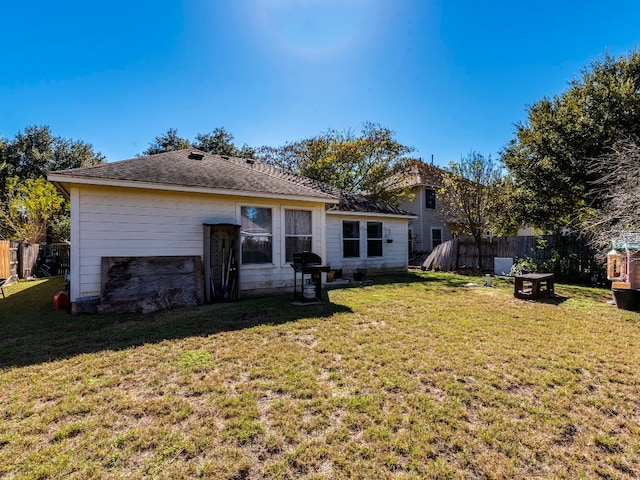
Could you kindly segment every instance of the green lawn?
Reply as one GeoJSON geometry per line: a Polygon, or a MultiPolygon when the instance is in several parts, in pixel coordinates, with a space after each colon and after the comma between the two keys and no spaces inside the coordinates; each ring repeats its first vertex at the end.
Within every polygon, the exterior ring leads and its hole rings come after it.
{"type": "Polygon", "coordinates": [[[640,313],[621,311],[608,304],[609,291],[558,285],[556,298],[535,302],[514,299],[511,284],[494,279],[494,287],[465,287],[466,282],[484,280],[446,274],[414,273],[365,286],[329,290],[330,301],[318,306],[293,307],[290,295],[139,316],[74,316],[52,311],[52,296],[62,286],[59,278],[8,286],[6,299],[0,298],[0,478],[226,478],[230,479],[581,478],[640,478],[640,313]]]}

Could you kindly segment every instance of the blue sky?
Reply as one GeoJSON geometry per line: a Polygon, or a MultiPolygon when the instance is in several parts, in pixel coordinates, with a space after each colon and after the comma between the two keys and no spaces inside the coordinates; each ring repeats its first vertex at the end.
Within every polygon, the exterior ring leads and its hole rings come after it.
{"type": "Polygon", "coordinates": [[[112,0],[108,1],[66,0],[5,1],[0,8],[4,28],[0,29],[0,136],[10,138],[29,125],[49,125],[56,136],[86,141],[112,161],[132,157],[146,149],[154,137],[174,128],[188,140],[221,126],[233,134],[236,145],[279,145],[318,134],[328,128],[359,131],[363,121],[371,121],[393,130],[401,143],[415,147],[414,156],[443,165],[473,150],[495,158],[514,135],[514,123],[526,120],[526,108],[541,98],[561,93],[569,80],[593,60],[608,52],[616,57],[640,46],[640,1],[555,1],[387,0],[112,0]]]}

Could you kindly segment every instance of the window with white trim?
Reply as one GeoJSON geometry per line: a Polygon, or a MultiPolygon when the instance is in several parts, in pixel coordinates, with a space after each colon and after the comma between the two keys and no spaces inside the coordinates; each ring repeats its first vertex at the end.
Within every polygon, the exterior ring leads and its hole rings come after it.
{"type": "Polygon", "coordinates": [[[242,264],[251,264],[272,263],[273,259],[273,216],[271,208],[244,206],[241,209],[241,237],[242,259],[242,264]]]}
{"type": "Polygon", "coordinates": [[[356,258],[360,257],[360,221],[343,221],[343,258],[356,258]]]}
{"type": "Polygon", "coordinates": [[[307,251],[311,251],[312,245],[312,212],[307,210],[285,210],[285,258],[287,262],[293,261],[293,254],[307,251]]]}
{"type": "Polygon", "coordinates": [[[383,256],[383,227],[382,222],[367,222],[367,257],[379,257],[383,256]]]}

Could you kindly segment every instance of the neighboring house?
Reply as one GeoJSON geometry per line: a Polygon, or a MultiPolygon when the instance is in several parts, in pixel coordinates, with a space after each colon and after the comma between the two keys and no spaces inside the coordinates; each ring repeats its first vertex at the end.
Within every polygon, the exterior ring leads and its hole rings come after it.
{"type": "Polygon", "coordinates": [[[222,266],[236,244],[240,292],[244,294],[261,294],[293,288],[293,270],[290,265],[294,252],[312,250],[334,269],[342,269],[345,276],[359,268],[366,268],[369,274],[405,272],[408,265],[408,222],[413,216],[406,211],[377,203],[306,178],[293,175],[256,161],[208,154],[188,149],[88,167],[49,173],[48,178],[71,202],[71,252],[70,301],[104,294],[104,260],[121,257],[160,258],[179,256],[201,257],[205,262],[204,269],[214,268],[206,264],[210,242],[206,237],[207,228],[223,225],[226,234],[236,227],[239,237],[237,243],[222,243],[222,266]]]}
{"type": "Polygon", "coordinates": [[[401,209],[412,213],[416,216],[409,221],[410,250],[416,252],[430,252],[440,244],[453,238],[451,230],[447,226],[439,207],[439,195],[438,190],[442,185],[441,181],[443,170],[433,165],[426,164],[421,161],[412,164],[407,181],[414,198],[407,198],[398,205],[401,209]]]}

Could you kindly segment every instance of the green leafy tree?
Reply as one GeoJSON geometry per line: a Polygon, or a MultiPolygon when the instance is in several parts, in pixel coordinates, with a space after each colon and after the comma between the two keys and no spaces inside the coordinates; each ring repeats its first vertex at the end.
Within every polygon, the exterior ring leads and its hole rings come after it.
{"type": "Polygon", "coordinates": [[[4,187],[8,178],[16,176],[21,180],[44,177],[46,172],[88,166],[105,162],[105,158],[102,154],[94,152],[92,145],[81,141],[75,141],[59,137],[52,134],[48,126],[31,126],[20,132],[12,139],[1,139],[0,144],[0,186],[4,187]]]}
{"type": "Polygon", "coordinates": [[[233,143],[233,135],[227,131],[222,127],[217,127],[210,133],[198,133],[194,141],[192,142],[177,135],[177,129],[171,128],[165,133],[156,137],[150,144],[149,148],[142,153],[142,155],[152,155],[165,152],[191,148],[198,149],[212,154],[233,156],[243,158],[253,158],[255,155],[255,150],[251,147],[245,144],[239,148],[233,143]]]}
{"type": "Polygon", "coordinates": [[[395,140],[393,131],[373,123],[364,123],[359,136],[349,132],[330,130],[317,136],[275,148],[263,147],[258,154],[262,160],[285,170],[317,180],[347,191],[365,195],[376,200],[395,204],[398,198],[406,189],[405,175],[409,159],[404,156],[413,150],[395,140]]]}
{"type": "Polygon", "coordinates": [[[255,150],[246,144],[239,148],[233,143],[234,136],[222,127],[217,127],[211,133],[205,134],[198,133],[193,146],[198,149],[212,154],[233,156],[241,158],[253,158],[255,155],[255,150]]]}
{"type": "Polygon", "coordinates": [[[499,192],[498,188],[502,180],[502,167],[492,160],[490,156],[486,157],[473,151],[456,162],[451,162],[442,175],[442,186],[440,190],[440,209],[449,227],[454,233],[473,236],[478,256],[479,269],[482,265],[482,239],[493,226],[494,215],[499,197],[499,192]]]}
{"type": "Polygon", "coordinates": [[[518,217],[520,223],[548,230],[579,224],[584,220],[590,206],[598,206],[602,199],[594,195],[593,187],[597,172],[590,168],[593,159],[602,157],[621,137],[640,135],[640,51],[633,51],[618,58],[607,55],[601,60],[594,61],[569,83],[568,88],[559,95],[538,101],[529,108],[527,123],[516,124],[516,136],[502,152],[502,160],[512,176],[511,205],[513,215],[518,217]]]}
{"type": "Polygon", "coordinates": [[[159,136],[156,136],[147,149],[141,153],[143,156],[152,155],[165,152],[191,148],[192,146],[191,142],[185,138],[179,137],[175,128],[170,128],[167,132],[159,136]]]}
{"type": "Polygon", "coordinates": [[[2,206],[1,214],[5,230],[8,237],[16,240],[34,243],[44,240],[48,227],[53,221],[55,217],[64,207],[65,202],[63,197],[59,194],[54,186],[41,177],[36,179],[29,178],[21,182],[18,177],[14,176],[7,179],[6,192],[6,199],[2,206]]]}
{"type": "MultiPolygon", "coordinates": [[[[39,213],[39,207],[35,199],[24,195],[24,185],[37,180],[36,191],[46,195],[48,190],[53,189],[52,185],[44,189],[41,185],[47,172],[88,166],[104,162],[105,158],[102,154],[94,152],[93,147],[86,142],[67,139],[53,135],[48,126],[29,126],[10,139],[0,138],[0,207],[3,213],[0,217],[0,234],[8,238],[17,235],[22,238],[40,238],[38,231],[43,217],[39,213]],[[34,231],[29,234],[24,233],[30,227],[19,222],[21,220],[35,218],[34,231]],[[16,212],[21,212],[19,216],[16,212]]],[[[45,223],[53,224],[57,239],[68,239],[68,206],[65,202],[60,209],[54,209],[56,217],[51,219],[47,217],[45,223]]]]}

